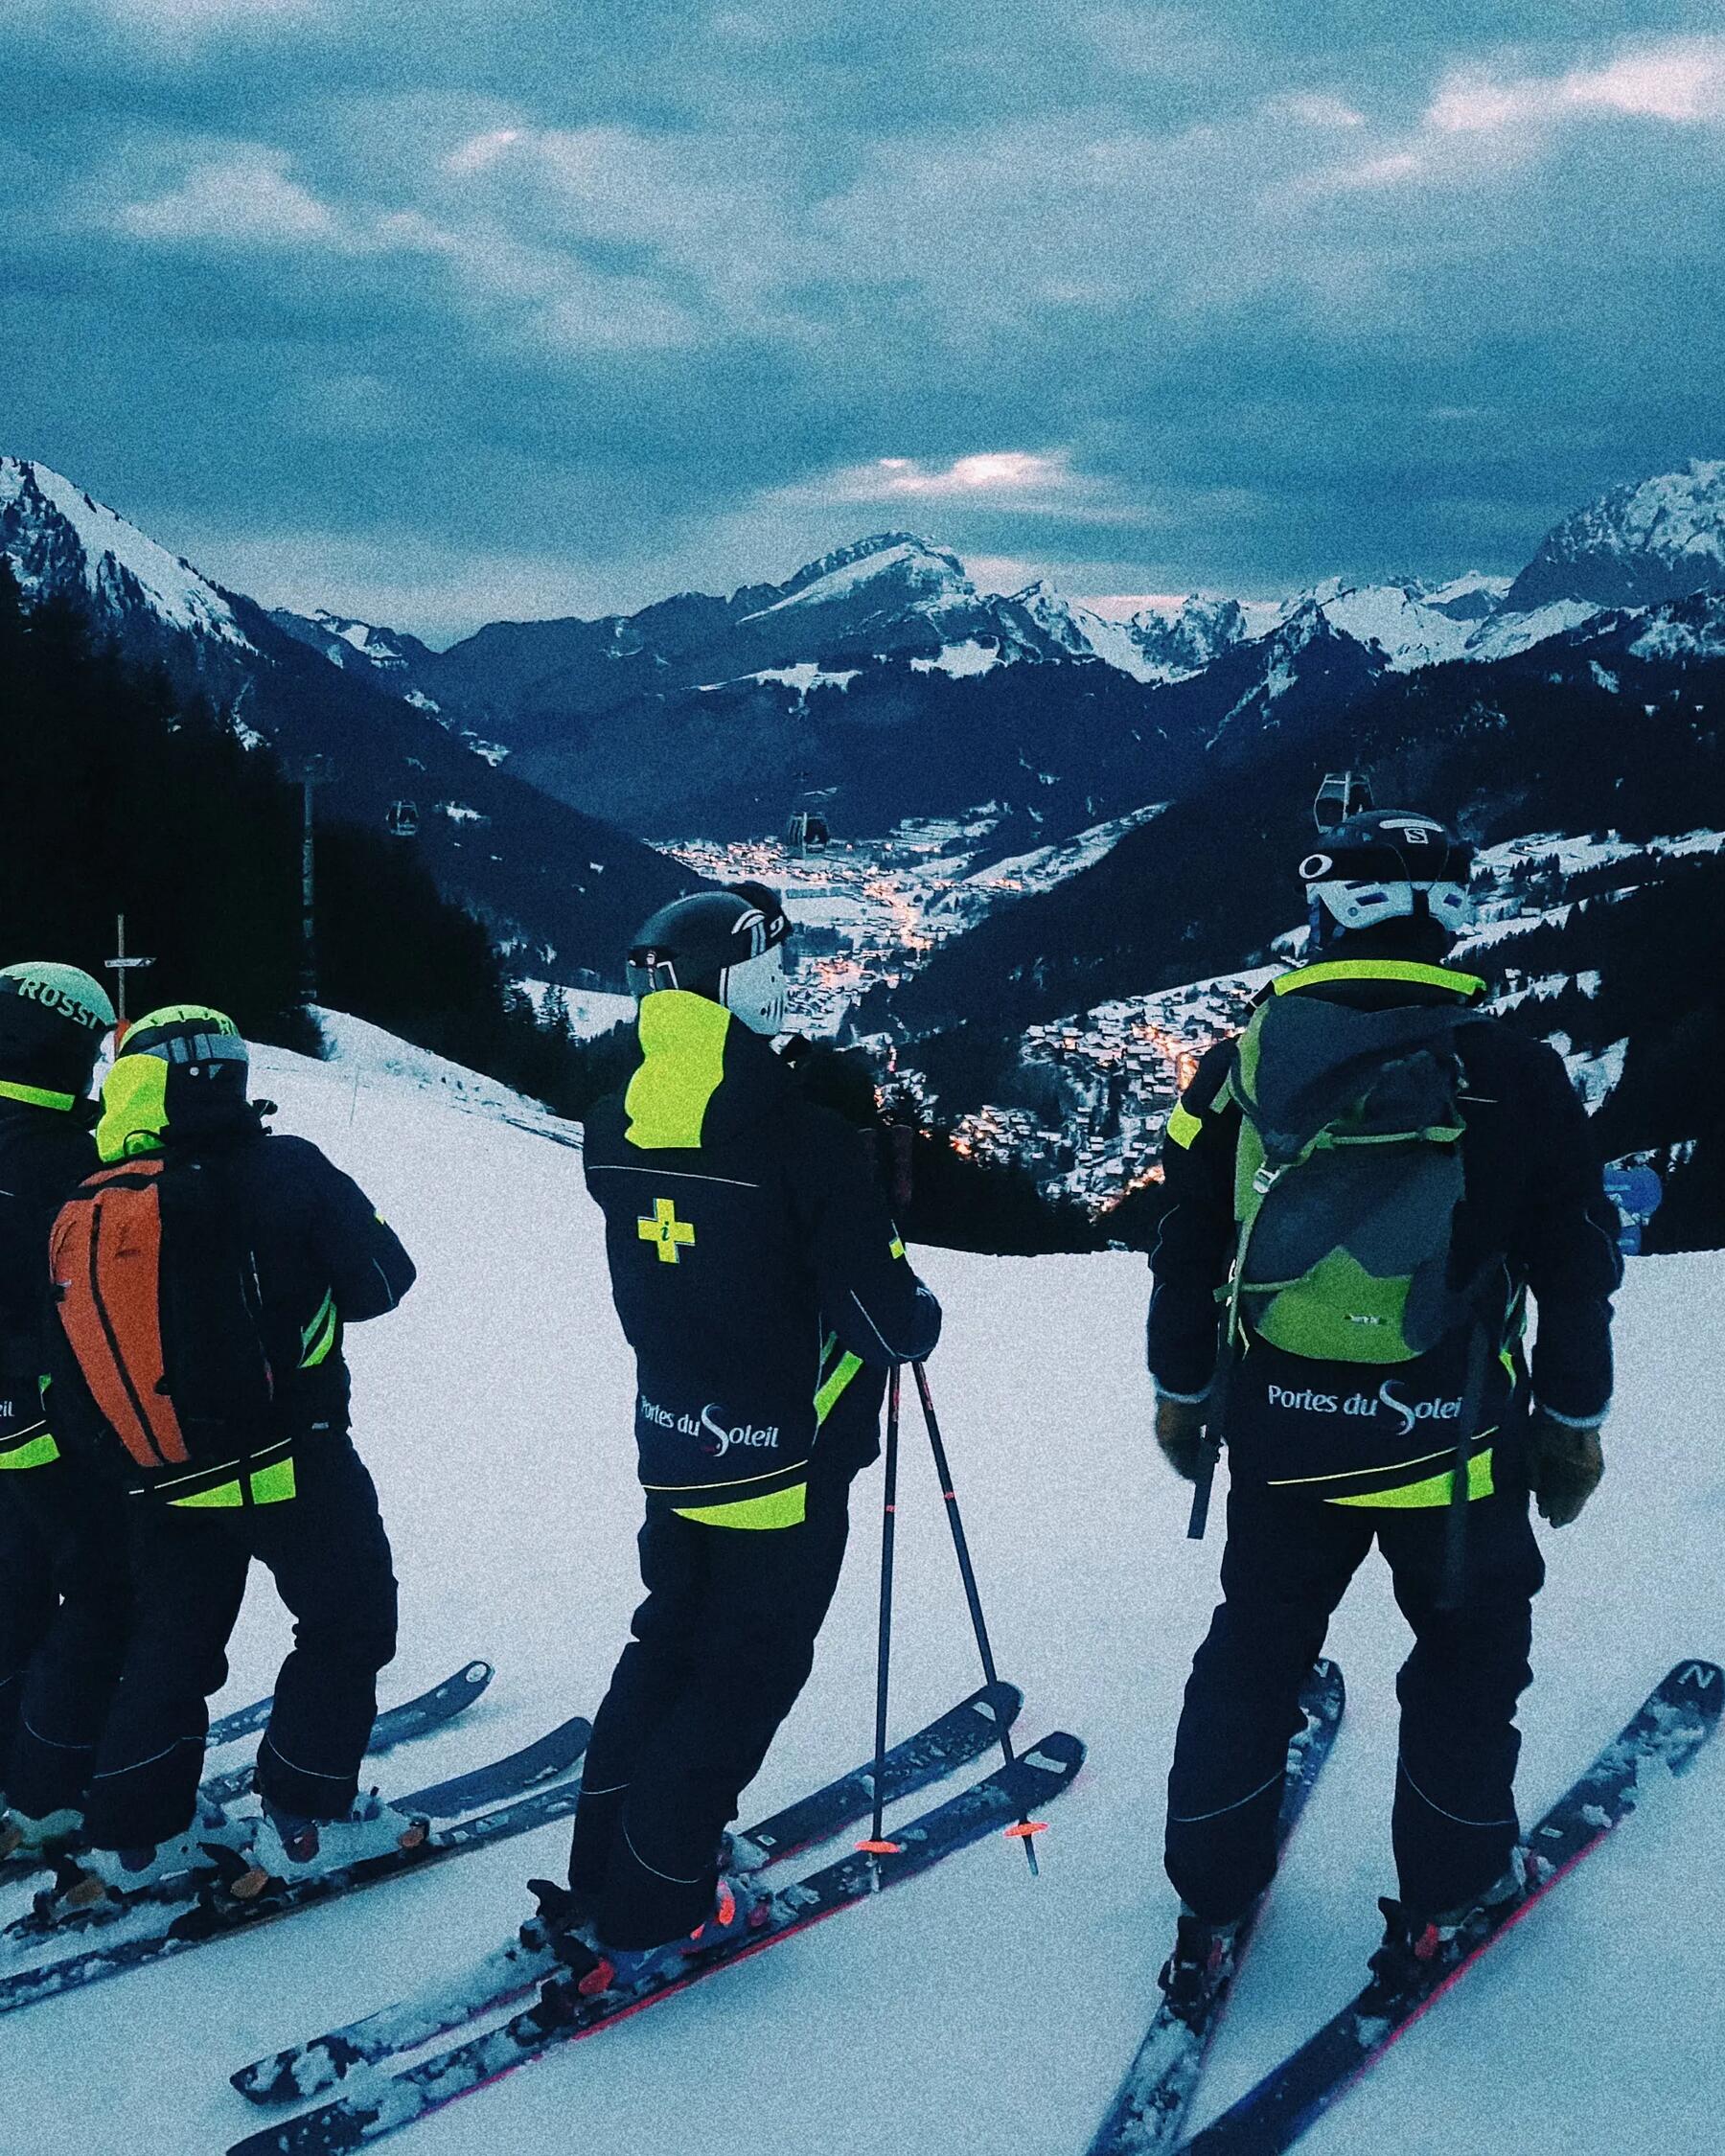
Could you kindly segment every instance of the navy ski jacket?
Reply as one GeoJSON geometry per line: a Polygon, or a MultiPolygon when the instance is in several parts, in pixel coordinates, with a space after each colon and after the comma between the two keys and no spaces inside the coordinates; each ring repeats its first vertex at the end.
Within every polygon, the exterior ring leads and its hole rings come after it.
{"type": "Polygon", "coordinates": [[[0,1469],[14,1471],[52,1463],[59,1452],[45,1415],[41,1386],[47,1368],[49,1230],[64,1198],[99,1164],[93,1131],[97,1111],[93,1101],[74,1101],[64,1108],[0,1096],[0,1469]]]}
{"type": "MultiPolygon", "coordinates": [[[[286,1456],[305,1436],[349,1430],[351,1380],[342,1346],[346,1324],[379,1317],[395,1308],[417,1278],[412,1259],[357,1184],[309,1140],[265,1130],[259,1109],[236,1100],[198,1127],[195,1139],[176,1138],[174,1126],[135,1135],[128,1146],[108,1145],[111,1119],[102,1125],[111,1164],[97,1176],[116,1174],[123,1159],[185,1143],[218,1180],[222,1204],[236,1241],[250,1253],[259,1296],[259,1327],[274,1378],[274,1405],[247,1460],[286,1456]]],[[[104,1422],[60,1328],[49,1330],[54,1398],[85,1450],[115,1465],[122,1448],[104,1422]]],[[[208,1492],[228,1489],[218,1463],[170,1486],[159,1478],[141,1485],[171,1502],[267,1502],[293,1494],[290,1475],[265,1484],[241,1478],[241,1498],[216,1500],[208,1492]]]]}
{"type": "MultiPolygon", "coordinates": [[[[1514,1368],[1493,1364],[1481,1420],[1502,1419],[1525,1367],[1515,1339],[1524,1291],[1534,1298],[1538,1322],[1530,1357],[1531,1398],[1557,1418],[1588,1425],[1603,1419],[1612,1395],[1611,1299],[1622,1277],[1616,1225],[1583,1109],[1554,1050],[1489,1019],[1474,1017],[1458,1026],[1453,1042],[1461,1069],[1463,1198],[1456,1212],[1451,1249],[1452,1284],[1498,1269],[1514,1368]]],[[[1160,1391],[1178,1399],[1203,1399],[1215,1372],[1223,1319],[1218,1295],[1229,1278],[1236,1239],[1232,1181],[1241,1112],[1228,1087],[1235,1044],[1218,1043],[1202,1059],[1169,1124],[1162,1155],[1166,1203],[1150,1260],[1154,1282],[1147,1325],[1148,1366],[1160,1391]]],[[[1335,1458],[1301,1456],[1312,1480],[1326,1463],[1339,1472],[1360,1464],[1362,1429],[1346,1427],[1346,1409],[1372,1408],[1368,1394],[1386,1378],[1393,1388],[1413,1365],[1381,1369],[1284,1356],[1254,1341],[1240,1365],[1308,1398],[1338,1403],[1327,1419],[1335,1458]]],[[[1346,977],[1319,978],[1298,992],[1368,1008],[1450,1001],[1461,1015],[1484,984],[1436,966],[1417,969],[1430,978],[1361,977],[1355,961],[1346,977]]],[[[1307,1415],[1301,1434],[1310,1439],[1318,1426],[1307,1415]]]]}
{"type": "Polygon", "coordinates": [[[860,1132],[833,1111],[814,1104],[773,1050],[717,1003],[684,991],[660,991],[641,1002],[641,1060],[624,1091],[596,1103],[586,1121],[586,1182],[603,1211],[614,1303],[637,1362],[636,1430],[639,1470],[650,1502],[717,1525],[773,1528],[801,1521],[810,1474],[839,1463],[822,1429],[862,1365],[883,1369],[928,1355],[939,1336],[940,1308],[909,1266],[860,1132]]]}

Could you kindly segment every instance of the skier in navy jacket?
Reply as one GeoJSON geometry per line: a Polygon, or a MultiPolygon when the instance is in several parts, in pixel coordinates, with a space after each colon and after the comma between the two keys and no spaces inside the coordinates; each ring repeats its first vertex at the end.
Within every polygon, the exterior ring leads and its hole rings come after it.
{"type": "MultiPolygon", "coordinates": [[[[1162,1980],[1178,2011],[1196,2011],[1227,1975],[1238,1924],[1272,1877],[1286,1747],[1300,1719],[1297,1697],[1348,1581],[1376,1541],[1415,1640],[1397,1685],[1402,1715],[1392,1827],[1402,1899],[1384,1901],[1388,1933],[1372,1966],[1392,1992],[1409,1964],[1458,1958],[1475,1912],[1521,1892],[1526,1882],[1513,1793],[1516,1699],[1530,1680],[1530,1606],[1545,1571],[1527,1515],[1530,1487],[1552,1525],[1574,1522],[1604,1472],[1598,1433],[1612,1397],[1611,1298],[1622,1277],[1615,1225],[1581,1106],[1554,1051],[1472,1011],[1486,984],[1447,960],[1471,913],[1468,848],[1432,818],[1377,811],[1346,821],[1300,866],[1312,911],[1313,961],[1273,982],[1242,1041],[1220,1044],[1203,1058],[1169,1122],[1147,1340],[1159,1444],[1179,1474],[1197,1477],[1211,1434],[1227,1441],[1230,1479],[1222,1598],[1188,1682],[1169,1785],[1165,1865],[1183,1902],[1178,1943],[1162,1980]],[[1433,1345],[1395,1361],[1369,1342],[1417,1306],[1388,1292],[1398,1266],[1323,1259],[1355,1356],[1324,1347],[1313,1319],[1226,1334],[1223,1315],[1257,1195],[1300,1173],[1312,1148],[1276,1171],[1254,1135],[1260,1123],[1327,1135],[1324,1086],[1339,1103],[1367,1084],[1359,1045],[1368,1035],[1426,1046],[1451,1090],[1455,1127],[1404,1132],[1457,1167],[1458,1201],[1422,1275],[1436,1310],[1465,1282],[1464,1322],[1435,1328],[1433,1345]],[[1446,1573],[1453,1459],[1469,1403],[1462,1591],[1452,1604],[1446,1573]],[[1530,1292],[1539,1314],[1530,1366],[1520,1340],[1530,1292]],[[1258,1115],[1244,1146],[1242,1090],[1258,1115]]],[[[1392,1177],[1411,1148],[1360,1135],[1328,1155],[1356,1164],[1355,1227],[1366,1255],[1389,1248],[1417,1215],[1392,1177]]],[[[1277,1289],[1305,1288],[1254,1243],[1253,1253],[1277,1289]]]]}
{"type": "Polygon", "coordinates": [[[787,918],[771,891],[748,883],[677,902],[647,922],[631,955],[642,1057],[624,1092],[597,1104],[586,1120],[586,1181],[603,1211],[615,1306],[636,1358],[635,1436],[648,1513],[638,1541],[646,1597],[596,1720],[571,1846],[569,1925],[584,1925],[605,1969],[632,1979],[656,1951],[749,1917],[721,1872],[723,1831],[811,1671],[815,1640],[837,1585],[846,1539],[848,1482],[875,1453],[880,1371],[928,1355],[939,1336],[940,1309],[908,1264],[861,1132],[831,1109],[816,1105],[770,1041],[783,1026],[787,918]]]}
{"type": "Polygon", "coordinates": [[[259,1877],[293,1878],[381,1853],[423,1835],[424,1827],[356,1789],[375,1714],[377,1674],[396,1651],[397,1586],[372,1479],[351,1442],[344,1326],[392,1311],[416,1278],[411,1259],[357,1186],[308,1140],[271,1135],[245,1095],[248,1053],[230,1019],[203,1006],[176,1005],[147,1015],[130,1029],[104,1088],[98,1169],[63,1206],[49,1247],[60,1318],[51,1368],[66,1426],[125,1489],[136,1617],[117,1695],[97,1755],[85,1817],[85,1878],[70,1901],[149,1887],[205,1867],[211,1842],[248,1855],[259,1877]],[[220,1418],[233,1442],[187,1453],[164,1432],[196,1429],[162,1363],[160,1387],[128,1362],[139,1328],[155,1328],[157,1296],[120,1308],[83,1292],[98,1264],[92,1220],[106,1192],[171,1176],[182,1158],[214,1185],[212,1213],[182,1232],[233,1250],[252,1286],[258,1338],[270,1372],[267,1406],[220,1418]],[[294,1645],[280,1672],[256,1770],[264,1815],[256,1829],[205,1813],[196,1795],[211,1695],[226,1678],[225,1653],[254,1556],[267,1567],[295,1619],[294,1645]]]}

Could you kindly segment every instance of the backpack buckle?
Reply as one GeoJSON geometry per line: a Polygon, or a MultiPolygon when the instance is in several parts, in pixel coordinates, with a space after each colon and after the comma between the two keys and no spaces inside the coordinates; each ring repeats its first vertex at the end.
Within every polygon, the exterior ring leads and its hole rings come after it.
{"type": "Polygon", "coordinates": [[[1267,1195],[1276,1181],[1280,1171],[1272,1167],[1267,1162],[1260,1165],[1254,1173],[1253,1179],[1253,1186],[1257,1195],[1261,1197],[1267,1195]]]}

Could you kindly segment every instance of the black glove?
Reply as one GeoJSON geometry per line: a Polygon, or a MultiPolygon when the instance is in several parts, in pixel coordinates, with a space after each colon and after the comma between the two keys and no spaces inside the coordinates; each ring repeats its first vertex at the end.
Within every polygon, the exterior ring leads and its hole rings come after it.
{"type": "Polygon", "coordinates": [[[1555,1528],[1565,1526],[1576,1521],[1601,1479],[1604,1468],[1598,1427],[1568,1426],[1536,1408],[1529,1419],[1526,1434],[1528,1476],[1541,1516],[1555,1528]]]}
{"type": "Polygon", "coordinates": [[[1204,1466],[1208,1449],[1206,1435],[1207,1403],[1182,1401],[1159,1394],[1156,1401],[1155,1435],[1162,1452],[1176,1473],[1188,1482],[1196,1482],[1204,1466]]]}

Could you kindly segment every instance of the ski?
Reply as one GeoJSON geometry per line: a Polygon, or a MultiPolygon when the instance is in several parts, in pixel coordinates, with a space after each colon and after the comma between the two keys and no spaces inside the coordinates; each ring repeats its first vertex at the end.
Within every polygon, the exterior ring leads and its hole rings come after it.
{"type": "MultiPolygon", "coordinates": [[[[402,1745],[426,1735],[466,1711],[482,1695],[495,1675],[492,1663],[475,1660],[416,1698],[379,1713],[367,1746],[367,1758],[382,1757],[402,1745]]],[[[222,1803],[248,1792],[252,1770],[248,1765],[208,1778],[203,1786],[204,1792],[222,1803]]],[[[246,1732],[233,1732],[218,1736],[218,1724],[212,1728],[207,1743],[211,1749],[246,1732]]],[[[264,1726],[271,1702],[265,1701],[261,1721],[246,1724],[248,1730],[264,1726]]]]}
{"type": "Polygon", "coordinates": [[[1390,2016],[1365,2014],[1358,1996],[1230,2109],[1183,2145],[1193,2156],[1275,2156],[1294,2145],[1487,1949],[1637,1807],[1644,1769],[1682,1773],[1717,1730],[1725,1692],[1725,1671],[1710,1662],[1690,1661],[1675,1667],[1617,1736],[1526,1836],[1527,1846],[1547,1869],[1539,1885],[1486,1932],[1464,1961],[1403,1998],[1390,2016]]]}
{"type": "MultiPolygon", "coordinates": [[[[365,1754],[368,1759],[382,1756],[403,1744],[435,1732],[463,1712],[478,1699],[494,1677],[494,1665],[477,1660],[420,1696],[379,1714],[365,1754]]],[[[207,1777],[199,1786],[200,1800],[224,1806],[251,1790],[253,1768],[250,1762],[207,1777]]],[[[36,1856],[0,1858],[0,1887],[47,1868],[36,1856]]],[[[245,1727],[260,1728],[266,1722],[271,1702],[266,1699],[226,1719],[237,1722],[257,1714],[245,1727]]],[[[213,1726],[207,1742],[212,1747],[245,1732],[230,1730],[218,1737],[223,1723],[213,1726]]]]}
{"type": "Polygon", "coordinates": [[[1056,1732],[987,1778],[894,1831],[895,1852],[875,1856],[855,1851],[773,1895],[766,1927],[727,1940],[626,1997],[583,2000],[566,1979],[548,1982],[536,2002],[503,2023],[452,2047],[289,2121],[264,2127],[233,2145],[228,2156],[329,2156],[329,2152],[357,2148],[513,2071],[546,2051],[632,2015],[733,1962],[748,1959],[856,1903],[1012,1824],[1027,1810],[1048,1803],[1071,1783],[1084,1759],[1084,1745],[1072,1735],[1056,1732]]]}
{"type": "MultiPolygon", "coordinates": [[[[255,1899],[238,1901],[209,1887],[196,1899],[169,1905],[143,1903],[120,1909],[98,1928],[100,1933],[143,1912],[156,1919],[151,1929],[109,1942],[99,1935],[67,1956],[12,1970],[0,1978],[0,2015],[229,1937],[390,1878],[420,1869],[571,1815],[579,1800],[580,1780],[565,1778],[585,1751],[591,1726],[576,1717],[546,1737],[510,1757],[399,1800],[402,1808],[450,1822],[435,1828],[423,1843],[334,1871],[268,1888],[255,1899]]],[[[64,1919],[37,1933],[36,1943],[57,1942],[69,1927],[64,1919]]]]}
{"type": "MultiPolygon", "coordinates": [[[[1088,2156],[1140,2156],[1175,2146],[1235,1977],[1264,1903],[1261,1896],[1236,1936],[1234,1970],[1193,2023],[1174,2013],[1165,1999],[1159,2004],[1135,2060],[1121,2083],[1108,2116],[1089,2145],[1088,2156]]],[[[1341,1667],[1327,1660],[1318,1662],[1302,1687],[1300,1702],[1305,1720],[1290,1744],[1276,1835],[1278,1858],[1285,1848],[1333,1745],[1344,1710],[1346,1695],[1341,1667]]]]}
{"type": "MultiPolygon", "coordinates": [[[[230,2076],[237,2090],[258,2103],[294,2103],[334,2087],[355,2069],[413,2049],[517,1998],[561,1966],[530,1918],[512,1938],[472,1963],[410,1997],[347,2025],[242,2068],[230,2076]]],[[[883,1780],[887,1802],[914,1795],[999,1743],[1002,1730],[1012,1725],[1023,1703],[1018,1687],[1000,1683],[981,1689],[887,1752],[883,1780]]],[[[735,1855],[751,1873],[791,1857],[870,1817],[875,1793],[872,1762],[794,1801],[733,1839],[735,1855]]]]}

